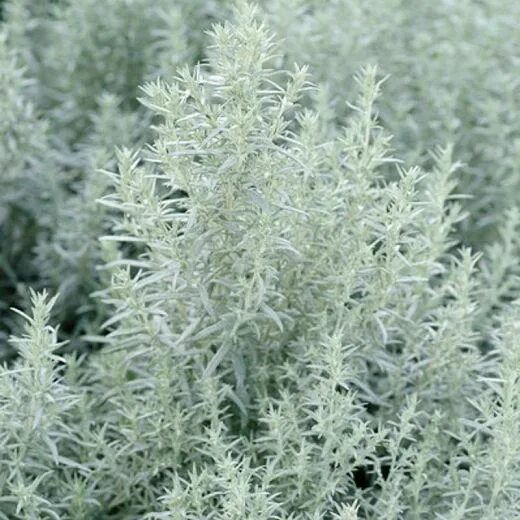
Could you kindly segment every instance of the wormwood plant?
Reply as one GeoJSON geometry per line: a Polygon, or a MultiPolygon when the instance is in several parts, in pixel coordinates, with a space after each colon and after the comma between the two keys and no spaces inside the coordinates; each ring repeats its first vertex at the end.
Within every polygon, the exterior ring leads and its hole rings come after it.
{"type": "MultiPolygon", "coordinates": [[[[101,347],[87,354],[66,355],[49,320],[56,299],[32,292],[32,313],[22,313],[26,331],[11,340],[20,357],[0,371],[0,514],[5,518],[210,519],[513,519],[519,517],[519,405],[518,312],[517,211],[511,209],[498,241],[481,255],[461,247],[453,228],[465,217],[455,196],[459,168],[450,145],[432,152],[429,171],[407,167],[392,156],[389,137],[379,124],[377,108],[383,82],[376,68],[366,66],[355,77],[359,97],[346,107],[346,123],[338,130],[329,113],[312,108],[326,106],[326,94],[310,84],[307,68],[278,69],[280,50],[252,7],[239,1],[232,22],[213,27],[207,63],[179,69],[174,81],[154,80],[142,86],[142,103],[151,113],[155,140],[140,151],[122,145],[117,155],[118,171],[90,177],[61,210],[67,221],[56,233],[55,249],[41,241],[38,252],[52,278],[51,264],[68,265],[62,290],[96,290],[108,318],[100,329],[95,308],[84,340],[101,347]],[[78,229],[96,230],[77,251],[78,229]],[[105,267],[97,280],[89,269],[102,259],[105,267]],[[98,214],[90,205],[94,197],[101,197],[98,214]]],[[[139,141],[128,128],[135,119],[111,96],[102,98],[93,136],[75,157],[82,170],[112,164],[105,140],[139,141]]]]}
{"type": "Polygon", "coordinates": [[[68,411],[75,402],[75,398],[58,378],[58,363],[64,361],[55,354],[59,346],[55,329],[48,326],[49,313],[54,303],[43,294],[39,295],[32,293],[33,316],[22,315],[26,321],[25,335],[11,340],[21,356],[12,368],[4,367],[1,372],[0,409],[1,452],[0,463],[1,472],[0,489],[0,517],[5,518],[56,518],[56,504],[49,501],[56,491],[67,487],[66,476],[61,470],[75,462],[66,458],[61,447],[66,439],[73,436],[73,432],[67,424],[68,411]]]}
{"type": "MultiPolygon", "coordinates": [[[[164,120],[143,165],[130,150],[120,153],[120,174],[112,176],[117,192],[103,203],[123,213],[110,240],[139,244],[145,250],[138,260],[115,260],[112,286],[105,299],[117,308],[110,321],[109,345],[97,362],[97,388],[110,381],[103,394],[117,382],[118,391],[104,404],[114,423],[112,432],[124,432],[124,424],[139,425],[141,443],[153,432],[155,456],[144,448],[119,459],[117,488],[140,488],[173,479],[161,512],[134,502],[129,509],[154,518],[322,518],[357,513],[365,518],[427,517],[452,514],[456,493],[464,494],[467,469],[459,462],[473,446],[478,414],[465,397],[482,393],[485,385],[477,376],[492,371],[493,364],[481,353],[477,303],[480,287],[475,272],[477,259],[467,249],[453,255],[450,231],[461,215],[457,205],[449,202],[455,168],[448,148],[434,155],[435,169],[425,178],[417,169],[400,170],[397,182],[386,181],[379,171],[394,160],[388,155],[388,139],[377,125],[374,103],[380,91],[375,69],[367,69],[358,78],[361,94],[343,134],[331,143],[319,139],[327,131],[318,115],[298,109],[298,99],[308,87],[304,69],[297,69],[283,78],[265,66],[273,60],[269,36],[247,7],[239,11],[237,25],[216,28],[209,66],[181,72],[177,84],[148,83],[143,102],[164,120]]],[[[482,510],[469,500],[463,503],[465,517],[482,510]]],[[[110,439],[124,446],[131,440],[121,433],[110,439]]],[[[130,496],[117,497],[127,505],[130,496]]]]}

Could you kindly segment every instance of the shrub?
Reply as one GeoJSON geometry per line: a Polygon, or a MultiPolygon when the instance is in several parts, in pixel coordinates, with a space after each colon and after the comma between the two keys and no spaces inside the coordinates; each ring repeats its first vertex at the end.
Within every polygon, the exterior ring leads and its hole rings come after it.
{"type": "MultiPolygon", "coordinates": [[[[26,327],[10,339],[17,356],[0,370],[0,518],[218,519],[512,519],[518,517],[519,415],[517,208],[513,207],[497,228],[498,238],[477,252],[467,248],[460,233],[466,215],[458,191],[458,143],[434,148],[423,168],[406,166],[391,149],[391,138],[381,123],[393,113],[381,96],[385,82],[376,66],[363,66],[354,77],[358,96],[338,118],[332,115],[326,89],[312,85],[307,67],[284,68],[279,46],[253,6],[238,1],[231,21],[216,25],[208,35],[207,59],[195,66],[178,67],[172,79],[152,78],[141,87],[141,109],[132,105],[133,80],[117,76],[111,93],[89,98],[71,95],[73,109],[84,119],[61,150],[69,160],[47,154],[70,177],[59,180],[59,196],[54,197],[37,236],[31,235],[31,265],[42,268],[35,285],[61,288],[63,303],[44,292],[29,292],[32,311],[18,311],[26,327]],[[72,341],[66,347],[51,324],[53,309],[72,341]]],[[[24,148],[16,148],[15,179],[35,179],[24,148]]],[[[55,138],[70,127],[63,106],[48,107],[55,138]]],[[[4,66],[18,99],[22,91],[21,73],[4,52],[4,66]]],[[[57,18],[74,9],[99,15],[93,3],[70,3],[52,11],[57,18]]],[[[33,96],[44,95],[45,75],[40,75],[33,96]]],[[[154,68],[146,57],[139,76],[154,68]]],[[[141,23],[130,9],[125,16],[141,23]]],[[[81,82],[74,72],[66,81],[81,82]]]]}

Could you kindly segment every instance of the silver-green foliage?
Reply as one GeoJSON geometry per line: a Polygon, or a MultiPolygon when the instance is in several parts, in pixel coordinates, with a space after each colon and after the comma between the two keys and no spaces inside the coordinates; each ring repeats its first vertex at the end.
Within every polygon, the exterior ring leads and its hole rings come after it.
{"type": "Polygon", "coordinates": [[[33,314],[25,315],[25,334],[11,340],[20,357],[0,372],[0,512],[5,518],[114,519],[313,519],[513,519],[519,517],[519,374],[518,318],[518,211],[510,210],[498,241],[481,254],[462,247],[455,230],[465,216],[455,194],[459,169],[452,146],[434,149],[427,170],[406,167],[391,154],[391,140],[378,118],[382,81],[376,67],[364,67],[355,77],[359,96],[350,104],[341,128],[325,109],[327,96],[310,84],[307,68],[279,69],[281,50],[253,8],[239,1],[232,21],[213,28],[207,63],[179,69],[174,80],[152,80],[142,87],[142,103],[150,112],[156,138],[140,151],[126,145],[140,141],[128,128],[136,120],[111,96],[100,98],[101,111],[92,120],[95,131],[73,159],[88,178],[58,214],[69,223],[56,230],[56,242],[40,242],[38,253],[51,284],[58,285],[61,268],[65,274],[62,290],[82,295],[81,305],[88,305],[84,291],[96,290],[105,307],[84,329],[101,348],[86,355],[62,356],[57,331],[48,325],[53,299],[32,293],[33,314]],[[91,175],[96,168],[115,166],[105,141],[118,139],[117,172],[91,175]],[[105,264],[100,278],[93,273],[93,263],[105,264]],[[95,325],[101,314],[107,317],[102,330],[95,325]],[[101,196],[98,211],[91,204],[101,196]]]}
{"type": "Polygon", "coordinates": [[[76,508],[74,501],[81,492],[83,467],[70,456],[75,452],[67,449],[69,445],[74,445],[80,438],[75,431],[73,410],[80,398],[64,382],[58,365],[66,361],[55,353],[60,346],[57,337],[57,331],[48,324],[49,316],[54,300],[49,300],[46,294],[32,293],[33,315],[22,315],[26,322],[24,335],[11,340],[19,355],[17,361],[10,367],[5,366],[0,369],[0,475],[0,517],[5,519],[20,518],[35,520],[41,518],[61,518],[58,512],[65,508],[72,514],[76,508]]]}
{"type": "MultiPolygon", "coordinates": [[[[106,324],[111,330],[105,350],[93,360],[95,384],[109,421],[106,441],[122,448],[109,477],[127,516],[148,514],[149,518],[328,518],[357,510],[362,518],[428,518],[463,511],[464,518],[481,518],[476,497],[491,511],[514,511],[514,461],[505,481],[513,490],[494,492],[485,477],[474,483],[470,475],[497,466],[492,439],[480,433],[494,421],[492,411],[467,401],[468,397],[488,393],[490,401],[507,389],[499,382],[488,389],[494,371],[508,370],[507,357],[498,349],[492,357],[483,350],[478,297],[488,287],[476,274],[478,258],[467,249],[453,254],[452,228],[462,217],[457,203],[450,200],[458,165],[452,162],[450,149],[438,150],[430,174],[397,166],[397,180],[384,178],[390,164],[397,162],[388,154],[389,139],[378,125],[375,105],[380,87],[375,69],[365,69],[357,78],[361,93],[342,132],[332,141],[322,139],[331,132],[318,114],[299,108],[298,101],[309,88],[305,68],[282,74],[266,67],[274,60],[270,36],[248,8],[240,9],[237,24],[215,28],[209,65],[181,71],[175,84],[156,82],[145,85],[143,102],[161,118],[154,144],[142,157],[128,150],[120,151],[119,174],[112,175],[116,193],[103,199],[103,205],[122,212],[110,240],[137,244],[144,251],[138,258],[121,256],[108,265],[114,272],[104,299],[116,309],[106,324]],[[168,487],[159,510],[153,504],[163,485],[168,487]],[[481,450],[487,454],[464,464],[470,454],[481,450]],[[360,473],[369,483],[360,487],[360,473]]],[[[516,448],[510,442],[504,449],[515,462],[516,448]]]]}

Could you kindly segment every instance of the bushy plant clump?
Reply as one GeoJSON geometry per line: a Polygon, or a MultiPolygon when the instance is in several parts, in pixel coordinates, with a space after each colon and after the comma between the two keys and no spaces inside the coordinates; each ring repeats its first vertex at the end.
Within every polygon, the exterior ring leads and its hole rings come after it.
{"type": "MultiPolygon", "coordinates": [[[[507,211],[484,210],[460,196],[463,191],[498,202],[499,191],[482,180],[493,174],[483,158],[480,183],[467,182],[479,162],[477,143],[489,150],[492,141],[471,127],[472,111],[497,101],[485,85],[476,97],[455,92],[459,77],[441,82],[453,109],[470,115],[451,130],[454,112],[420,104],[429,94],[417,90],[409,65],[436,55],[426,30],[407,43],[402,34],[388,56],[408,73],[387,80],[367,56],[399,27],[360,26],[364,19],[407,26],[408,6],[399,2],[331,2],[321,11],[311,2],[264,2],[258,9],[240,0],[230,14],[225,2],[158,2],[152,7],[142,0],[29,2],[12,0],[5,5],[0,61],[6,119],[2,129],[3,193],[0,199],[2,332],[11,338],[0,350],[0,519],[337,519],[514,519],[520,517],[520,380],[518,231],[520,216],[513,193],[508,194],[507,211]],[[325,71],[337,33],[318,30],[332,18],[353,28],[342,40],[347,69],[325,71]],[[313,67],[287,64],[298,51],[313,67]],[[349,53],[357,36],[367,50],[349,53]],[[413,139],[405,137],[412,120],[419,130],[413,139]],[[223,18],[206,34],[195,29],[223,18]],[[287,39],[279,43],[268,23],[287,39]],[[421,48],[412,60],[404,51],[421,48]],[[351,68],[353,83],[342,80],[351,68]]],[[[496,159],[499,178],[514,185],[514,153],[507,145],[496,159]]],[[[508,25],[498,8],[479,22],[490,36],[508,25]]],[[[498,36],[487,60],[498,70],[512,56],[503,56],[498,36]]],[[[472,12],[464,1],[449,21],[439,20],[438,30],[472,12]]],[[[471,37],[449,40],[464,49],[471,37]]],[[[430,24],[431,12],[417,14],[430,24]]]]}

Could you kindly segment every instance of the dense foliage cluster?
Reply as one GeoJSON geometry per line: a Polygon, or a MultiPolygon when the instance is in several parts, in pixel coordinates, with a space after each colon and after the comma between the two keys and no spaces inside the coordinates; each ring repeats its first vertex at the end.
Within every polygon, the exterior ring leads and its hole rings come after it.
{"type": "Polygon", "coordinates": [[[514,71],[520,57],[515,23],[520,7],[514,0],[414,2],[345,0],[264,0],[257,6],[220,0],[7,0],[1,4],[0,71],[2,119],[0,135],[0,519],[345,520],[366,519],[513,520],[520,517],[520,196],[520,85],[514,71]]]}

